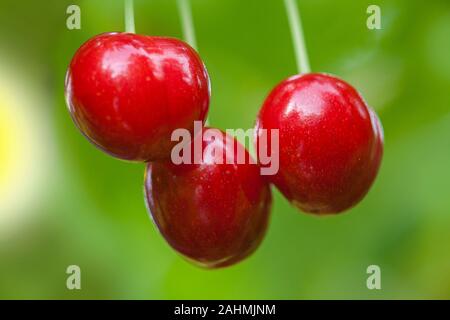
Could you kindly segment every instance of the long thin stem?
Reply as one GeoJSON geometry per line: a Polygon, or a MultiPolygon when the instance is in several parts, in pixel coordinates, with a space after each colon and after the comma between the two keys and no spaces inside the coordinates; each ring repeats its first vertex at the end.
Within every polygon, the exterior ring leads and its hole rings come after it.
{"type": "Polygon", "coordinates": [[[134,0],[125,0],[125,4],[124,2],[125,8],[125,28],[126,32],[131,33],[135,33],[134,11],[133,1],[134,0]]]}
{"type": "Polygon", "coordinates": [[[291,31],[296,57],[297,62],[297,66],[299,73],[310,73],[310,66],[307,52],[304,37],[300,15],[296,0],[285,0],[285,5],[287,13],[291,31]]]}
{"type": "MultiPolygon", "coordinates": [[[[181,20],[183,33],[183,37],[188,44],[197,51],[198,50],[195,31],[192,14],[190,3],[190,0],[177,0],[178,8],[181,20]]],[[[209,126],[209,115],[205,122],[205,126],[209,126]]]]}
{"type": "Polygon", "coordinates": [[[197,50],[197,45],[195,33],[195,30],[193,22],[192,14],[190,5],[189,0],[177,0],[179,12],[182,22],[183,36],[186,41],[195,49],[197,50]]]}

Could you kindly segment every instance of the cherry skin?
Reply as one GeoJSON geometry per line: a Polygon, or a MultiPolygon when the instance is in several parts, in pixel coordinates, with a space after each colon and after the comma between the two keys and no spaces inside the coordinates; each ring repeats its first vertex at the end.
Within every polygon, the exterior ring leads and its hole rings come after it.
{"type": "Polygon", "coordinates": [[[210,92],[209,76],[199,55],[187,44],[177,39],[146,36],[127,33],[107,33],[93,37],[80,47],[72,59],[66,75],[66,99],[72,118],[82,133],[96,146],[107,153],[121,159],[133,161],[148,161],[168,158],[173,144],[170,137],[173,130],[179,128],[193,130],[193,121],[205,121],[209,106],[210,92]]]}
{"type": "Polygon", "coordinates": [[[381,124],[376,114],[365,102],[358,92],[349,84],[333,76],[325,74],[305,74],[292,77],[279,84],[270,94],[264,103],[257,118],[256,129],[256,143],[258,148],[262,129],[279,129],[279,171],[269,178],[290,202],[304,212],[319,214],[330,214],[342,212],[357,204],[367,193],[377,174],[383,153],[383,132],[381,124]]]}
{"type": "Polygon", "coordinates": [[[225,267],[240,261],[252,253],[260,244],[265,234],[268,223],[271,204],[271,193],[269,185],[260,175],[260,167],[256,164],[250,164],[247,160],[246,164],[230,164],[225,158],[234,157],[239,148],[249,158],[250,156],[243,146],[233,138],[217,129],[211,129],[217,131],[220,138],[202,142],[203,158],[198,164],[174,164],[170,161],[148,163],[146,172],[145,183],[146,201],[151,217],[162,235],[175,250],[190,261],[200,266],[211,268],[225,267]],[[214,149],[219,151],[207,151],[207,146],[214,149]]]}

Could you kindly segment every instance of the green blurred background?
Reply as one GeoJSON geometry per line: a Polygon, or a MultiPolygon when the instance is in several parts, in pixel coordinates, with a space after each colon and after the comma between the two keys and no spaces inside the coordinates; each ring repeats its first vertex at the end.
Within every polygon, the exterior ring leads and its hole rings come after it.
{"type": "MultiPolygon", "coordinates": [[[[271,224],[264,242],[256,253],[238,265],[222,270],[204,270],[186,263],[166,244],[149,219],[143,200],[143,165],[125,163],[109,157],[92,147],[75,128],[66,109],[64,98],[64,79],[66,67],[77,48],[90,37],[103,32],[124,30],[122,0],[46,1],[0,0],[0,298],[191,299],[199,298],[250,299],[450,298],[450,2],[446,0],[369,0],[299,0],[312,70],[334,73],[352,83],[380,115],[385,129],[385,155],[380,173],[368,196],[354,209],[341,216],[319,218],[299,213],[275,190],[271,224]],[[81,266],[82,290],[69,291],[66,287],[66,267],[73,264],[81,266]],[[66,7],[74,3],[81,7],[82,30],[66,30],[66,7]],[[367,290],[366,267],[373,264],[381,266],[382,290],[367,290]],[[366,9],[371,4],[379,4],[382,14],[382,30],[368,30],[366,9]]],[[[265,97],[275,84],[297,71],[283,0],[191,0],[199,50],[209,70],[212,82],[211,124],[221,128],[250,128],[265,97]]],[[[175,0],[135,0],[137,33],[181,37],[182,31],[175,0]]]]}

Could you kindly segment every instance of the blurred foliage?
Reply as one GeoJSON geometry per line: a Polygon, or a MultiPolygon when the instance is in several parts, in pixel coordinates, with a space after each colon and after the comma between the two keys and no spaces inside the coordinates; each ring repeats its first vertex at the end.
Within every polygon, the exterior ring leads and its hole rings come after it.
{"type": "MultiPolygon", "coordinates": [[[[145,209],[142,187],[144,165],[125,163],[108,157],[91,146],[77,131],[66,110],[63,91],[65,71],[74,52],[88,38],[102,32],[123,30],[123,2],[119,0],[50,0],[44,1],[0,0],[0,69],[4,62],[13,70],[24,74],[24,81],[16,84],[19,91],[24,96],[35,90],[44,98],[31,104],[29,111],[41,115],[35,119],[36,125],[45,126],[49,134],[36,142],[41,152],[53,151],[46,157],[51,164],[34,163],[36,154],[28,154],[29,167],[20,170],[42,170],[46,176],[36,188],[41,190],[40,199],[24,210],[33,214],[27,224],[20,225],[7,238],[0,241],[0,298],[64,298],[165,299],[226,298],[230,299],[393,298],[450,298],[450,2],[446,0],[377,0],[382,10],[382,30],[371,31],[366,28],[366,8],[374,1],[358,0],[299,0],[311,63],[313,71],[333,73],[351,82],[378,112],[385,129],[385,155],[379,176],[370,193],[360,205],[342,216],[319,218],[299,213],[275,190],[271,224],[266,239],[257,252],[241,264],[222,270],[207,271],[190,265],[169,248],[152,224],[145,209]],[[82,291],[66,290],[66,267],[71,264],[80,265],[82,272],[82,291]],[[382,272],[382,291],[366,289],[366,267],[372,264],[380,265],[382,272]],[[81,6],[82,29],[71,31],[66,28],[66,8],[70,3],[81,6]]],[[[265,97],[274,85],[297,71],[283,0],[191,0],[199,48],[212,80],[211,124],[221,128],[250,128],[265,97]]],[[[175,0],[135,0],[137,33],[182,37],[175,0]]]]}

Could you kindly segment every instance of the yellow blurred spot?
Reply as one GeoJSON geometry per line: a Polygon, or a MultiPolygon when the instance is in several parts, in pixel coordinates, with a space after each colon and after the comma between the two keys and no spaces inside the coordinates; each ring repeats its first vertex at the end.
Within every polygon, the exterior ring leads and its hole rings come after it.
{"type": "Polygon", "coordinates": [[[30,217],[38,211],[36,207],[37,201],[44,190],[43,184],[45,180],[44,178],[49,167],[48,160],[49,143],[45,138],[46,127],[43,121],[45,117],[39,111],[45,110],[36,95],[36,87],[31,81],[17,78],[17,72],[6,73],[1,65],[0,84],[0,241],[5,236],[19,231],[24,224],[30,221],[30,217]],[[26,88],[26,94],[20,93],[26,88]]]}
{"type": "Polygon", "coordinates": [[[20,157],[20,149],[14,142],[14,137],[18,137],[20,134],[17,119],[10,114],[10,109],[5,106],[9,104],[4,97],[0,96],[0,200],[7,191],[7,184],[13,177],[15,169],[14,166],[14,158],[20,157]]]}

